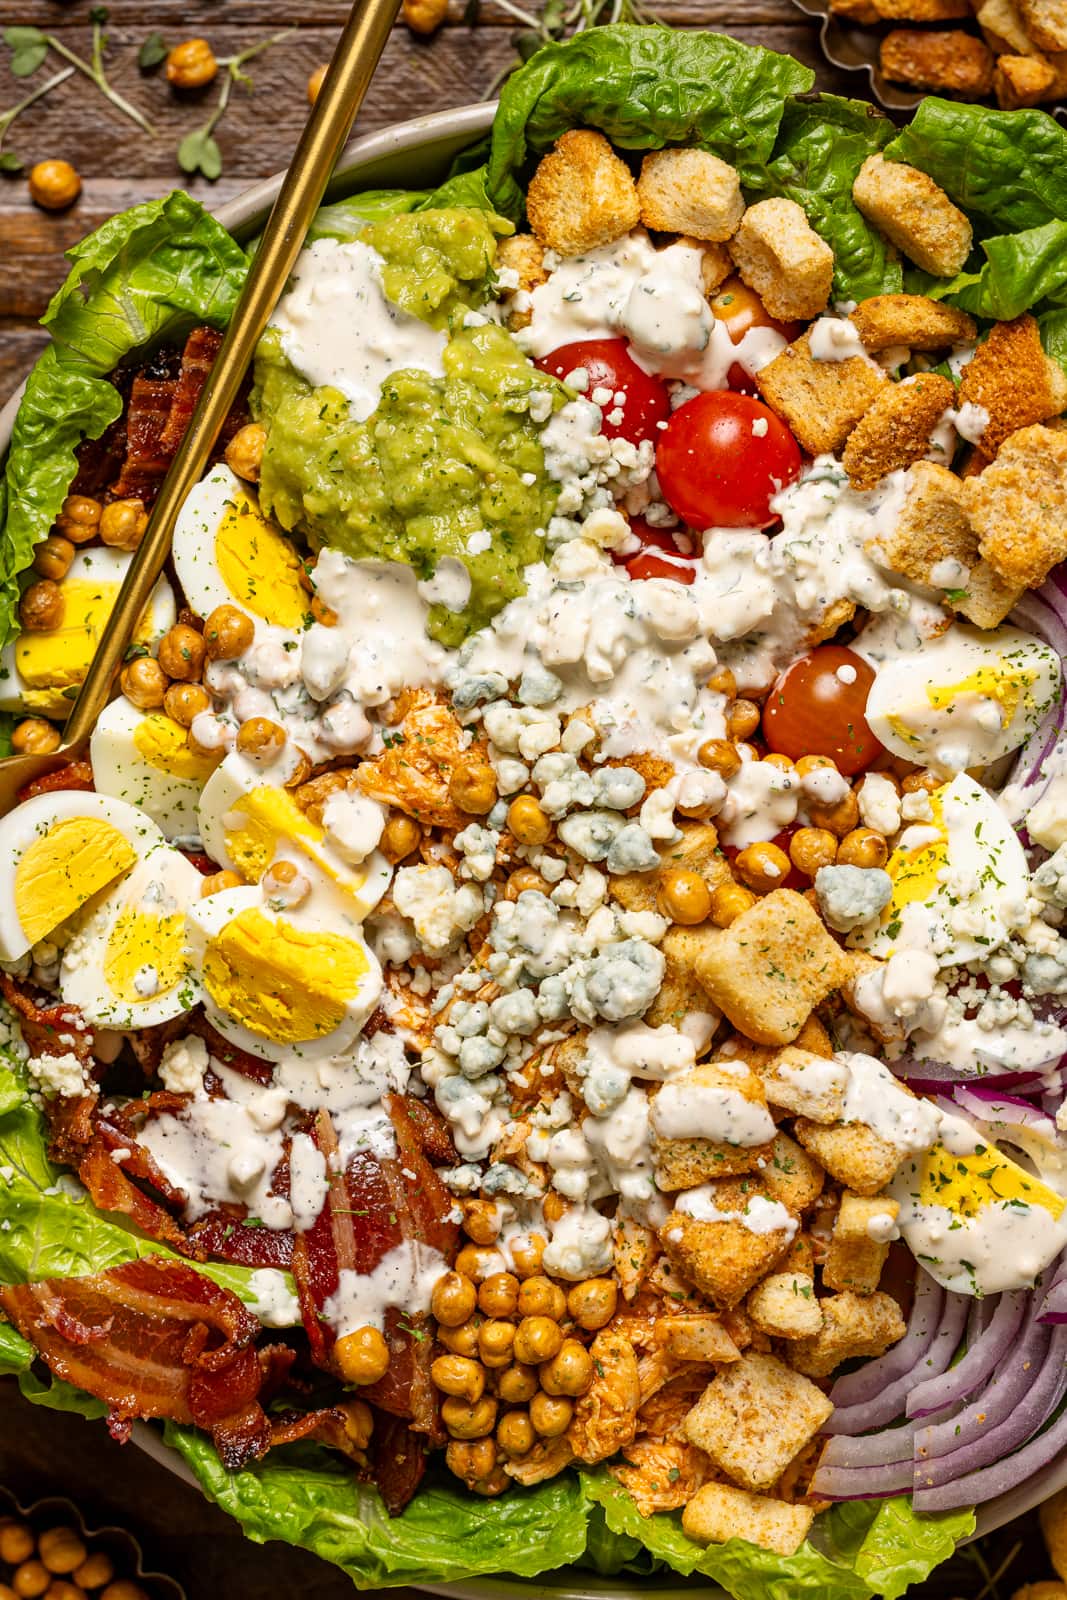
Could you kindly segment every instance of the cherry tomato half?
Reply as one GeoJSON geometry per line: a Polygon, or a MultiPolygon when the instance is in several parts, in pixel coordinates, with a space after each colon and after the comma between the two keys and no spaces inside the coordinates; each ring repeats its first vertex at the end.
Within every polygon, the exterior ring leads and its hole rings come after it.
{"type": "Polygon", "coordinates": [[[562,379],[577,368],[584,368],[589,378],[588,397],[600,386],[625,395],[625,404],[620,407],[610,404],[603,407],[602,434],[608,438],[624,438],[635,444],[657,435],[657,423],[665,421],[671,416],[668,390],[661,380],[645,371],[632,359],[624,339],[594,339],[574,342],[561,347],[534,362],[540,369],[562,379]],[[617,408],[622,414],[620,421],[609,420],[617,408]]]}
{"type": "Polygon", "coordinates": [[[865,706],[875,675],[868,663],[846,647],[828,644],[820,646],[787,669],[779,678],[766,699],[763,712],[763,734],[769,749],[796,759],[809,754],[830,756],[843,774],[850,777],[866,769],[883,750],[865,721],[865,706]]]}
{"type": "Polygon", "coordinates": [[[773,329],[789,342],[793,342],[802,332],[802,324],[779,321],[768,313],[760,297],[737,276],[732,276],[724,281],[710,303],[713,316],[724,324],[732,342],[737,346],[752,328],[761,327],[773,329]]]}
{"type": "Polygon", "coordinates": [[[671,531],[651,528],[642,518],[632,517],[629,529],[641,540],[641,550],[630,555],[613,553],[613,560],[618,564],[624,565],[631,579],[665,578],[687,585],[693,584],[696,572],[695,562],[683,552],[671,531]]]}
{"type": "Polygon", "coordinates": [[[663,495],[674,511],[690,526],[698,530],[715,526],[762,528],[776,520],[769,503],[780,489],[795,479],[803,465],[800,449],[785,423],[760,400],[726,389],[699,394],[677,409],[660,437],[655,467],[663,495]]]}

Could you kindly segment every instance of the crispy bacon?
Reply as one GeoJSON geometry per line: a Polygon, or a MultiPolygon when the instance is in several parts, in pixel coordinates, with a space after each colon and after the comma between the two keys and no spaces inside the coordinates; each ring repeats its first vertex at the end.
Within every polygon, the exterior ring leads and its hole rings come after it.
{"type": "Polygon", "coordinates": [[[291,1266],[294,1242],[292,1231],[247,1224],[242,1213],[233,1208],[221,1208],[196,1221],[188,1230],[189,1244],[202,1256],[252,1268],[270,1268],[287,1269],[291,1266]]]}
{"type": "Polygon", "coordinates": [[[23,1038],[33,1056],[74,1053],[82,1064],[89,1062],[92,1056],[93,1032],[76,1007],[65,1003],[40,1005],[31,988],[9,974],[0,974],[0,988],[7,1003],[18,1016],[23,1038]]]}
{"type": "Polygon", "coordinates": [[[103,1400],[109,1407],[109,1427],[116,1438],[125,1439],[135,1418],[162,1417],[208,1429],[225,1466],[234,1471],[265,1452],[271,1444],[271,1426],[258,1399],[264,1375],[253,1344],[260,1326],[233,1293],[184,1265],[148,1258],[87,1277],[49,1280],[0,1288],[0,1305],[56,1376],[103,1400]]]}
{"type": "Polygon", "coordinates": [[[184,1253],[197,1254],[188,1246],[183,1229],[162,1205],[145,1194],[113,1159],[101,1139],[96,1138],[71,1162],[94,1204],[101,1210],[126,1215],[146,1236],[171,1245],[184,1253]]]}
{"type": "Polygon", "coordinates": [[[17,791],[17,801],[21,803],[42,794],[65,791],[92,792],[94,785],[91,765],[88,760],[76,760],[65,764],[29,782],[17,791]]]}
{"type": "Polygon", "coordinates": [[[426,1470],[428,1441],[401,1419],[376,1414],[374,1430],[368,1450],[372,1479],[377,1486],[390,1516],[398,1515],[413,1497],[426,1470]]]}
{"type": "Polygon", "coordinates": [[[262,1085],[269,1085],[273,1078],[273,1067],[271,1063],[255,1056],[226,1040],[212,1025],[199,1008],[186,1018],[186,1032],[192,1032],[204,1040],[210,1055],[225,1066],[262,1085]]]}
{"type": "Polygon", "coordinates": [[[153,499],[172,458],[163,447],[162,441],[177,387],[176,380],[137,376],[132,385],[126,422],[126,454],[118,480],[111,486],[110,495],[113,499],[138,498],[147,503],[153,499]]]}
{"type": "Polygon", "coordinates": [[[456,1165],[459,1160],[447,1123],[427,1101],[418,1100],[411,1096],[405,1100],[406,1114],[414,1128],[422,1150],[429,1160],[435,1164],[456,1165]]]}
{"type": "Polygon", "coordinates": [[[352,1432],[353,1422],[342,1405],[305,1413],[287,1412],[272,1417],[272,1446],[308,1440],[318,1442],[347,1456],[364,1469],[368,1466],[368,1453],[357,1444],[352,1432]]]}

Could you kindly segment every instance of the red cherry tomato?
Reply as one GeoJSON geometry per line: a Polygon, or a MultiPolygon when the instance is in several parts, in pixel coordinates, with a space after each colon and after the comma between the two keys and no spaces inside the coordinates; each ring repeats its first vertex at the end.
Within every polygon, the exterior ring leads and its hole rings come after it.
{"type": "Polygon", "coordinates": [[[678,515],[692,528],[703,529],[714,526],[764,528],[776,519],[769,502],[781,488],[794,480],[802,467],[801,451],[788,428],[774,412],[754,397],[726,390],[703,392],[677,409],[661,435],[657,451],[656,471],[664,497],[678,515]]]}
{"type": "Polygon", "coordinates": [[[632,517],[630,523],[631,533],[638,536],[642,547],[637,553],[612,552],[612,559],[616,564],[625,566],[631,579],[666,578],[687,585],[693,584],[696,571],[695,562],[683,552],[674,536],[667,530],[653,528],[641,517],[632,517]]]}
{"type": "Polygon", "coordinates": [[[602,432],[606,438],[624,438],[636,444],[657,434],[657,423],[666,421],[670,415],[669,395],[665,383],[646,372],[631,358],[625,339],[594,339],[574,342],[561,347],[534,362],[540,369],[562,379],[577,368],[584,368],[589,377],[588,397],[600,386],[625,395],[625,404],[618,408],[613,404],[604,406],[602,432]],[[617,408],[622,412],[621,421],[608,420],[617,408]]]}
{"type": "Polygon", "coordinates": [[[772,328],[790,343],[800,336],[802,325],[798,323],[778,321],[768,313],[760,297],[737,276],[730,276],[722,285],[710,302],[713,316],[725,325],[732,343],[739,344],[753,327],[772,328]]]}
{"type": "Polygon", "coordinates": [[[865,721],[865,706],[875,675],[868,663],[846,647],[827,644],[819,647],[789,667],[778,679],[766,700],[763,712],[763,734],[769,749],[796,759],[809,754],[830,756],[843,774],[850,777],[869,767],[883,749],[865,721]]]}

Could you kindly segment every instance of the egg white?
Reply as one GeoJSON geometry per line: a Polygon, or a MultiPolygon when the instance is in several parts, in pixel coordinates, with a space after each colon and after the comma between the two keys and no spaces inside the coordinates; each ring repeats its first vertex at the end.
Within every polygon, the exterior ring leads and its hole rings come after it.
{"type": "Polygon", "coordinates": [[[225,465],[218,465],[190,492],[179,515],[173,536],[172,555],[179,581],[190,606],[205,618],[219,604],[236,605],[258,622],[298,632],[307,624],[310,598],[299,581],[300,561],[293,545],[260,511],[254,491],[225,465]]]}
{"type": "Polygon", "coordinates": [[[143,810],[154,820],[168,839],[195,837],[198,830],[197,806],[203,787],[218,763],[187,748],[185,730],[160,711],[141,711],[122,695],[107,706],[98,719],[89,744],[96,791],[125,800],[143,810]]]}

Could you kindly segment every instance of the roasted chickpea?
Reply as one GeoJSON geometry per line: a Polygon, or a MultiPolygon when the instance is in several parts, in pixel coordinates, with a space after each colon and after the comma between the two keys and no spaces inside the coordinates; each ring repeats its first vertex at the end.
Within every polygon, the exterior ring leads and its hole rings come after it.
{"type": "Polygon", "coordinates": [[[444,1327],[455,1328],[466,1322],[475,1310],[477,1299],[477,1292],[474,1282],[460,1271],[451,1271],[441,1277],[434,1286],[431,1299],[431,1310],[436,1321],[444,1327]]]}
{"type": "Polygon", "coordinates": [[[544,1251],[547,1246],[547,1240],[540,1232],[514,1237],[510,1242],[510,1252],[513,1270],[519,1278],[523,1280],[540,1273],[544,1251]]]}
{"type": "Polygon", "coordinates": [[[104,507],[99,521],[99,535],[103,543],[109,547],[132,552],[140,546],[149,520],[143,502],[138,498],[113,501],[104,507]]]}
{"type": "Polygon", "coordinates": [[[65,600],[59,585],[52,580],[42,579],[31,584],[22,595],[19,608],[20,621],[24,630],[28,632],[50,632],[61,628],[65,615],[65,600]]]}
{"type": "Polygon", "coordinates": [[[403,860],[417,849],[422,839],[422,829],[414,819],[401,812],[393,812],[386,822],[380,843],[380,849],[388,861],[393,865],[403,860]]]}
{"type": "Polygon", "coordinates": [[[452,1354],[448,1354],[435,1359],[431,1367],[431,1377],[437,1388],[446,1394],[466,1399],[472,1403],[480,1399],[485,1390],[486,1371],[477,1361],[452,1354]]]}
{"type": "Polygon", "coordinates": [[[478,1291],[478,1307],[487,1317],[504,1318],[515,1315],[520,1299],[520,1286],[518,1278],[510,1272],[500,1272],[489,1275],[481,1284],[478,1291]]]}
{"type": "Polygon", "coordinates": [[[587,1349],[577,1339],[566,1339],[555,1356],[539,1368],[540,1381],[545,1392],[549,1395],[575,1397],[585,1393],[592,1383],[594,1374],[593,1361],[587,1349]]]}
{"type": "Polygon", "coordinates": [[[199,684],[185,683],[176,683],[168,686],[164,696],[164,708],[168,716],[182,727],[188,729],[197,715],[211,709],[211,699],[207,691],[199,684]]]}
{"type": "Polygon", "coordinates": [[[69,570],[75,554],[75,545],[61,534],[51,534],[35,547],[33,569],[42,577],[57,582],[63,579],[69,570]]]}
{"type": "Polygon", "coordinates": [[[102,1587],[110,1581],[114,1572],[113,1562],[106,1552],[100,1551],[88,1555],[86,1559],[72,1574],[73,1580],[84,1589],[93,1589],[102,1587]]]}
{"type": "Polygon", "coordinates": [[[735,700],[737,693],[737,687],[735,675],[731,669],[721,665],[716,667],[707,680],[706,686],[710,691],[724,695],[730,701],[735,700]]]}
{"type": "Polygon", "coordinates": [[[24,1524],[13,1521],[6,1521],[0,1528],[0,1560],[11,1566],[17,1566],[33,1554],[35,1547],[34,1537],[30,1529],[24,1524]]]}
{"type": "Polygon", "coordinates": [[[43,1564],[51,1573],[63,1576],[73,1572],[85,1560],[87,1553],[85,1544],[75,1531],[68,1527],[58,1527],[43,1532],[38,1539],[38,1553],[43,1564]]]}
{"type": "Polygon", "coordinates": [[[335,627],[339,620],[339,613],[328,605],[315,593],[310,601],[309,610],[314,620],[324,627],[335,627]]]}
{"type": "Polygon", "coordinates": [[[178,89],[200,88],[212,82],[218,71],[218,63],[208,40],[199,37],[187,40],[173,47],[168,54],[165,66],[165,74],[168,82],[178,89]]]}
{"type": "Polygon", "coordinates": [[[65,499],[55,525],[55,530],[75,545],[83,544],[97,536],[102,510],[101,503],[93,498],[77,495],[68,495],[65,499]]]}
{"type": "Polygon", "coordinates": [[[527,891],[533,891],[548,895],[549,886],[546,880],[532,868],[525,866],[517,869],[510,874],[504,887],[504,898],[510,901],[517,900],[520,894],[527,891]]]}
{"type": "Polygon", "coordinates": [[[447,1349],[453,1353],[468,1358],[475,1358],[478,1354],[478,1334],[480,1326],[480,1318],[473,1318],[458,1327],[448,1327],[441,1324],[438,1328],[438,1340],[447,1349]]]}
{"type": "Polygon", "coordinates": [[[900,786],[903,795],[922,791],[933,793],[943,785],[944,780],[928,770],[908,773],[902,780],[900,786]]]}
{"type": "Polygon", "coordinates": [[[713,923],[720,927],[730,926],[734,920],[756,903],[756,895],[739,883],[727,883],[719,886],[712,892],[710,917],[713,923]]]}
{"type": "Polygon", "coordinates": [[[59,748],[62,741],[60,731],[46,720],[39,718],[26,718],[19,722],[13,730],[11,737],[12,751],[17,754],[51,754],[59,748]]]}
{"type": "Polygon", "coordinates": [[[44,1600],[88,1600],[85,1591],[78,1585],[61,1577],[54,1577],[45,1593],[44,1600]]]}
{"type": "Polygon", "coordinates": [[[202,677],[205,655],[204,641],[200,633],[187,624],[179,623],[169,629],[158,645],[158,659],[163,671],[172,679],[185,682],[196,682],[202,677]]]}
{"type": "Polygon", "coordinates": [[[258,482],[267,432],[259,423],[249,423],[238,430],[225,449],[224,456],[226,463],[236,475],[248,481],[258,482]]]}
{"type": "Polygon", "coordinates": [[[460,758],[449,782],[449,796],[458,809],[470,815],[485,815],[492,809],[497,797],[497,788],[495,775],[488,763],[460,758]]]}
{"type": "Polygon", "coordinates": [[[324,63],[316,68],[309,76],[307,82],[307,96],[309,105],[315,105],[328,69],[328,64],[324,63]]]}
{"type": "Polygon", "coordinates": [[[376,1382],[384,1376],[389,1367],[390,1355],[387,1343],[381,1332],[372,1326],[366,1325],[338,1339],[334,1347],[334,1362],[342,1378],[347,1382],[359,1385],[368,1385],[376,1382]]]}
{"type": "Polygon", "coordinates": [[[741,850],[735,859],[734,868],[744,884],[758,894],[768,893],[782,885],[790,870],[790,862],[786,853],[773,843],[760,841],[752,844],[741,850]]]}
{"type": "Polygon", "coordinates": [[[551,826],[549,819],[536,799],[528,795],[521,795],[512,801],[508,808],[507,819],[508,827],[518,843],[528,846],[537,846],[545,843],[550,836],[551,826]]]}
{"type": "Polygon", "coordinates": [[[561,1288],[546,1276],[538,1275],[526,1279],[519,1287],[517,1309],[520,1317],[546,1317],[558,1322],[566,1310],[566,1298],[561,1288]]]}
{"type": "Polygon", "coordinates": [[[278,759],[285,747],[287,737],[284,728],[270,719],[263,717],[252,717],[241,724],[237,734],[236,747],[239,752],[257,763],[265,765],[278,759]]]}
{"type": "Polygon", "coordinates": [[[733,702],[726,714],[726,729],[728,737],[733,740],[747,740],[760,725],[761,715],[759,706],[753,702],[743,699],[738,699],[733,702]]]}
{"type": "Polygon", "coordinates": [[[516,1331],[513,1323],[503,1320],[490,1320],[482,1324],[478,1332],[478,1350],[480,1358],[487,1368],[498,1368],[511,1364],[516,1331]]]}
{"type": "Polygon", "coordinates": [[[12,1575],[11,1585],[20,1600],[36,1600],[45,1593],[51,1582],[51,1575],[39,1560],[32,1559],[19,1566],[12,1575]]]}
{"type": "Polygon", "coordinates": [[[775,766],[784,771],[795,772],[795,764],[790,756],[777,752],[770,752],[762,758],[765,763],[775,766]]]}
{"type": "Polygon", "coordinates": [[[844,835],[839,845],[837,859],[840,864],[866,868],[882,868],[888,859],[888,846],[884,837],[871,828],[859,827],[844,835]]]}
{"type": "Polygon", "coordinates": [[[309,780],[312,770],[312,763],[307,753],[298,747],[293,748],[291,765],[283,780],[283,786],[288,789],[294,789],[300,787],[309,780]]]}
{"type": "Polygon", "coordinates": [[[446,1429],[453,1438],[464,1439],[477,1439],[492,1433],[496,1423],[498,1406],[495,1397],[484,1394],[478,1401],[470,1402],[458,1397],[449,1396],[442,1404],[441,1413],[446,1429]]]}
{"type": "Polygon", "coordinates": [[[568,1208],[567,1203],[558,1191],[551,1190],[544,1197],[542,1201],[542,1213],[546,1221],[553,1225],[561,1221],[568,1208]]]}
{"type": "Polygon", "coordinates": [[[205,620],[203,637],[206,657],[210,660],[233,660],[242,655],[253,643],[255,632],[253,621],[245,612],[230,604],[224,604],[214,608],[205,620]]]}
{"type": "Polygon", "coordinates": [[[480,1284],[486,1277],[503,1269],[504,1263],[503,1258],[497,1249],[470,1244],[463,1247],[458,1253],[455,1264],[456,1271],[472,1279],[476,1284],[480,1284]]]}
{"type": "Polygon", "coordinates": [[[28,180],[28,186],[31,199],[43,209],[54,211],[66,209],[76,201],[81,191],[81,179],[76,169],[67,161],[53,158],[36,163],[31,169],[28,180]]]}
{"type": "Polygon", "coordinates": [[[522,1457],[530,1451],[536,1441],[536,1436],[528,1415],[521,1411],[513,1411],[505,1415],[498,1424],[496,1434],[497,1442],[505,1454],[513,1458],[522,1457]]]}
{"type": "Polygon", "coordinates": [[[550,1438],[558,1437],[565,1433],[573,1418],[573,1404],[569,1398],[561,1396],[551,1396],[540,1391],[530,1402],[529,1413],[531,1422],[536,1432],[543,1437],[550,1438]]]}
{"type": "Polygon", "coordinates": [[[497,1379],[497,1390],[500,1400],[510,1404],[521,1404],[527,1402],[537,1393],[539,1385],[536,1368],[516,1363],[501,1371],[497,1379]]]}
{"type": "Polygon", "coordinates": [[[260,880],[262,894],[276,906],[294,909],[308,900],[312,888],[310,880],[293,862],[283,859],[273,863],[260,880]]]}
{"type": "Polygon", "coordinates": [[[500,1210],[494,1202],[477,1198],[471,1198],[462,1201],[464,1231],[474,1244],[491,1247],[499,1236],[501,1226],[500,1210]]]}
{"type": "Polygon", "coordinates": [[[825,866],[833,864],[837,855],[837,839],[828,829],[805,827],[798,830],[789,840],[789,856],[793,866],[807,877],[813,879],[818,870],[825,866]]]}
{"type": "Polygon", "coordinates": [[[403,20],[412,31],[422,35],[427,35],[436,31],[443,22],[447,12],[447,0],[403,0],[402,10],[403,20]]]}
{"type": "Polygon", "coordinates": [[[567,1298],[567,1308],[571,1317],[580,1328],[587,1331],[595,1331],[604,1327],[614,1315],[617,1306],[618,1290],[614,1281],[607,1278],[592,1278],[576,1284],[570,1291],[567,1298]]]}
{"type": "Polygon", "coordinates": [[[671,869],[663,874],[657,894],[660,911],[672,922],[685,926],[693,926],[705,922],[710,914],[711,894],[705,881],[698,873],[682,869],[671,869]]]}
{"type": "Polygon", "coordinates": [[[829,770],[838,771],[836,763],[830,756],[810,754],[798,758],[795,764],[798,776],[802,779],[819,770],[829,770]]]}
{"type": "Polygon", "coordinates": [[[497,1452],[495,1443],[489,1436],[472,1440],[454,1439],[447,1445],[446,1464],[452,1473],[470,1485],[488,1478],[496,1464],[497,1452]]]}
{"type": "Polygon", "coordinates": [[[122,692],[138,709],[153,710],[163,707],[168,686],[168,680],[158,661],[150,656],[138,656],[126,665],[120,673],[119,684],[122,692]]]}
{"type": "Polygon", "coordinates": [[[859,808],[856,796],[850,788],[840,800],[830,805],[823,805],[813,802],[808,804],[808,813],[813,825],[827,830],[841,838],[855,829],[859,819],[859,808]]]}
{"type": "Polygon", "coordinates": [[[538,1365],[553,1358],[558,1352],[563,1342],[563,1335],[557,1322],[544,1315],[523,1317],[515,1333],[514,1348],[515,1360],[528,1365],[538,1365]]]}
{"type": "Polygon", "coordinates": [[[719,774],[726,781],[740,770],[741,760],[734,744],[725,739],[709,739],[700,746],[697,755],[700,765],[719,774]]]}
{"type": "Polygon", "coordinates": [[[206,898],[214,894],[243,886],[243,881],[238,874],[228,869],[223,869],[202,879],[200,890],[200,898],[206,898]]]}
{"type": "Polygon", "coordinates": [[[148,1600],[148,1597],[140,1585],[125,1579],[119,1579],[109,1584],[99,1597],[99,1600],[148,1600]]]}

